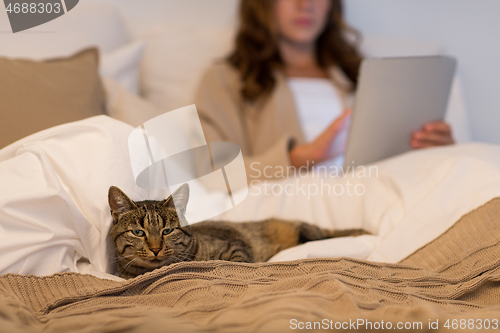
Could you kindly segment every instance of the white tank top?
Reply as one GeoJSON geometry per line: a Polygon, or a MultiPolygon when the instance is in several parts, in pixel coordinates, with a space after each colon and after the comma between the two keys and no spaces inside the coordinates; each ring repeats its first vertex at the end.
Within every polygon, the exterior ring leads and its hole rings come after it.
{"type": "MultiPolygon", "coordinates": [[[[293,94],[299,119],[303,133],[307,142],[311,142],[327,128],[343,111],[342,103],[336,88],[330,80],[325,78],[288,78],[288,84],[293,94]]],[[[342,166],[343,162],[343,153],[347,136],[348,123],[346,122],[340,132],[332,143],[331,149],[339,156],[330,161],[322,163],[323,164],[342,166]]]]}

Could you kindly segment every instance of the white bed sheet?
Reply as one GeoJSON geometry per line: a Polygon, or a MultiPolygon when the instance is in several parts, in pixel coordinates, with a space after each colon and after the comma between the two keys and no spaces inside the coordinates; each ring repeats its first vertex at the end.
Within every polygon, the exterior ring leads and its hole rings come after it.
{"type": "MultiPolygon", "coordinates": [[[[59,126],[37,133],[0,150],[0,274],[13,273],[43,275],[69,271],[93,274],[102,277],[112,278],[114,254],[107,235],[112,222],[107,201],[107,192],[111,185],[119,186],[135,200],[162,199],[167,194],[162,191],[141,189],[134,184],[128,153],[127,138],[133,127],[106,116],[100,116],[59,126]]],[[[500,147],[486,144],[467,145],[413,152],[378,164],[379,176],[375,178],[360,178],[322,179],[333,184],[350,181],[367,187],[364,196],[318,196],[311,200],[302,194],[291,196],[256,196],[251,192],[243,203],[218,218],[236,221],[256,220],[272,216],[304,220],[324,227],[349,228],[363,227],[376,235],[312,242],[280,253],[272,260],[285,260],[308,257],[345,256],[381,261],[396,262],[442,233],[463,214],[500,195],[500,147]]],[[[278,183],[299,186],[322,182],[320,178],[308,179],[287,179],[278,183]]],[[[211,205],[228,205],[214,199],[211,205]]]]}
{"type": "Polygon", "coordinates": [[[236,208],[224,214],[221,218],[234,221],[257,220],[277,216],[287,219],[301,220],[326,228],[363,228],[374,235],[310,242],[278,253],[270,261],[292,260],[304,258],[349,256],[355,258],[394,263],[399,261],[437,237],[454,224],[461,216],[500,195],[500,146],[476,143],[414,151],[377,163],[378,177],[364,178],[350,176],[338,179],[314,177],[282,180],[277,183],[294,195],[262,195],[265,185],[252,186],[246,200],[236,208]],[[365,195],[329,195],[325,192],[322,196],[309,196],[308,187],[315,184],[320,188],[326,184],[332,188],[337,184],[343,184],[347,189],[347,181],[353,186],[364,185],[365,195]]]}

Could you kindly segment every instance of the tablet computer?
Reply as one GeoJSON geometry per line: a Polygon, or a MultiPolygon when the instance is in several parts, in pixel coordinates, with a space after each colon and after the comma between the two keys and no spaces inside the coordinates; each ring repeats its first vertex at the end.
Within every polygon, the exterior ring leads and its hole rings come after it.
{"type": "Polygon", "coordinates": [[[412,150],[410,143],[412,132],[422,129],[423,125],[428,122],[442,121],[446,111],[452,82],[456,67],[456,59],[446,56],[428,56],[424,57],[378,58],[364,60],[361,66],[345,153],[344,168],[369,164],[412,150]]]}

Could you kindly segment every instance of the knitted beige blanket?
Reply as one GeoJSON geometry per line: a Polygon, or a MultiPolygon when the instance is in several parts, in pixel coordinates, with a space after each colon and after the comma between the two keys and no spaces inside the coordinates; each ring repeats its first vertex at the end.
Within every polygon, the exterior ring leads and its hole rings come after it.
{"type": "Polygon", "coordinates": [[[491,331],[500,329],[500,198],[497,198],[463,217],[444,234],[398,264],[383,264],[343,258],[304,260],[277,263],[243,264],[219,261],[178,263],[125,282],[111,281],[74,273],[58,274],[47,277],[24,276],[8,274],[0,277],[0,332],[232,332],[291,332],[312,329],[319,331],[350,330],[354,331],[381,330],[425,332],[437,327],[442,332],[475,330],[486,327],[491,331]]]}

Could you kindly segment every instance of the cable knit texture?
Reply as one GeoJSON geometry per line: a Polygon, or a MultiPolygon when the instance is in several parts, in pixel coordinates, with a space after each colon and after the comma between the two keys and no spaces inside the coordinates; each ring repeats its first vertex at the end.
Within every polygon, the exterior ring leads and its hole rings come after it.
{"type": "Polygon", "coordinates": [[[324,319],[339,321],[362,318],[372,321],[421,321],[424,327],[416,332],[427,332],[429,320],[439,319],[440,331],[450,331],[442,326],[447,319],[480,318],[493,320],[500,318],[500,209],[500,197],[464,216],[444,234],[397,264],[384,264],[344,258],[326,259],[311,259],[288,262],[249,264],[218,261],[177,263],[124,282],[117,282],[75,273],[66,273],[43,277],[8,274],[0,277],[0,332],[109,332],[114,331],[141,332],[291,332],[291,319],[301,322],[318,322],[324,319]]]}

